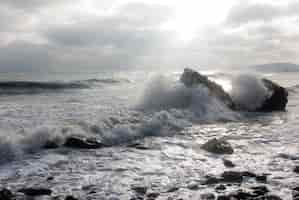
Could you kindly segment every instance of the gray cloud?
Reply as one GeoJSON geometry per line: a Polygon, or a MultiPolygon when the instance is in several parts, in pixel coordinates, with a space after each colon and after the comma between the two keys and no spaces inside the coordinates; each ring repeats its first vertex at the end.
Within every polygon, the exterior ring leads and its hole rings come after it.
{"type": "Polygon", "coordinates": [[[295,2],[290,2],[283,5],[279,5],[266,3],[257,3],[243,2],[236,5],[232,7],[227,18],[226,22],[231,25],[236,26],[240,26],[248,23],[255,22],[267,22],[278,19],[284,17],[289,17],[298,16],[299,18],[299,3],[295,2]]]}
{"type": "MultiPolygon", "coordinates": [[[[178,41],[174,31],[163,29],[163,24],[172,19],[174,13],[169,7],[156,4],[138,3],[128,3],[116,8],[110,13],[101,15],[85,14],[71,10],[64,14],[64,9],[69,7],[62,7],[68,0],[59,1],[28,0],[24,6],[24,1],[11,1],[5,0],[0,2],[0,15],[1,19],[0,26],[0,70],[70,70],[133,69],[137,67],[183,67],[202,66],[207,68],[238,67],[270,62],[299,62],[299,51],[297,47],[299,43],[299,33],[297,13],[299,9],[298,3],[291,3],[279,6],[275,4],[240,3],[232,7],[224,23],[204,27],[191,41],[183,43],[178,41]]],[[[115,1],[106,1],[101,1],[106,9],[110,8],[115,1]]]]}
{"type": "Polygon", "coordinates": [[[22,10],[26,10],[30,11],[44,7],[46,7],[52,5],[62,4],[69,1],[69,0],[32,0],[1,0],[1,1],[0,5],[15,8],[22,10]]]}

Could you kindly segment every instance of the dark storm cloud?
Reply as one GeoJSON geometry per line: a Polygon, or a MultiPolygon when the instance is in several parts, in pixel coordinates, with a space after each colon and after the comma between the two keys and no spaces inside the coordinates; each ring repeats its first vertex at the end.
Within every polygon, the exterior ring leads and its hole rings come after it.
{"type": "Polygon", "coordinates": [[[254,22],[267,22],[280,18],[285,17],[289,17],[298,16],[299,18],[299,3],[294,1],[281,5],[272,4],[266,3],[250,3],[250,1],[248,2],[243,2],[236,5],[232,7],[227,18],[227,23],[234,26],[238,26],[249,23],[254,22]]]}

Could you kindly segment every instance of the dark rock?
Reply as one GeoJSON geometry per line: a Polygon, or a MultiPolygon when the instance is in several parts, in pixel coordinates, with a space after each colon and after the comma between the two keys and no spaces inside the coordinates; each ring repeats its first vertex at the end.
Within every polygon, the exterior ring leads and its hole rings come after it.
{"type": "Polygon", "coordinates": [[[216,196],[212,193],[207,193],[205,194],[201,194],[200,197],[201,200],[215,200],[216,198],[216,196]]]}
{"type": "Polygon", "coordinates": [[[135,186],[130,189],[134,190],[137,194],[144,195],[145,195],[148,189],[146,186],[135,186]]]}
{"type": "Polygon", "coordinates": [[[54,141],[49,140],[47,141],[46,141],[43,147],[45,149],[54,149],[59,148],[59,144],[58,143],[54,141]]]}
{"type": "Polygon", "coordinates": [[[257,198],[255,199],[258,200],[281,200],[283,199],[275,195],[265,195],[265,196],[257,198]]]}
{"type": "Polygon", "coordinates": [[[253,194],[255,194],[257,196],[262,196],[268,193],[269,191],[269,189],[265,186],[258,186],[250,188],[253,190],[253,194]]]}
{"type": "Polygon", "coordinates": [[[215,138],[210,140],[204,144],[203,144],[201,148],[209,152],[217,154],[233,154],[234,151],[232,147],[226,140],[222,139],[217,139],[215,138]]]}
{"type": "Polygon", "coordinates": [[[69,195],[65,197],[65,200],[78,200],[78,198],[73,197],[75,196],[69,195]]]}
{"type": "Polygon", "coordinates": [[[227,182],[236,182],[241,183],[243,180],[243,173],[241,172],[230,171],[226,171],[221,175],[222,177],[222,181],[227,182]]]}
{"type": "Polygon", "coordinates": [[[217,197],[217,200],[231,200],[231,198],[229,196],[221,195],[217,197]]]}
{"type": "Polygon", "coordinates": [[[81,138],[76,136],[72,136],[68,138],[67,138],[64,144],[65,147],[75,148],[84,149],[95,149],[104,147],[104,144],[100,141],[94,138],[81,138]]]}
{"type": "Polygon", "coordinates": [[[161,195],[157,192],[151,192],[147,194],[146,193],[147,200],[153,200],[157,198],[157,197],[161,195]]]}
{"type": "Polygon", "coordinates": [[[174,192],[180,189],[177,187],[173,187],[171,188],[170,188],[165,192],[169,193],[174,192]]]}
{"type": "Polygon", "coordinates": [[[252,178],[256,178],[258,176],[252,172],[246,171],[242,171],[244,172],[241,172],[243,176],[252,178]]]}
{"type": "Polygon", "coordinates": [[[189,184],[188,183],[187,188],[190,190],[198,190],[199,188],[198,183],[194,182],[189,184]]]}
{"type": "Polygon", "coordinates": [[[232,161],[225,159],[223,159],[223,162],[224,166],[229,167],[227,168],[232,168],[236,166],[232,161]]]}
{"type": "Polygon", "coordinates": [[[293,188],[293,190],[292,194],[293,196],[293,200],[299,200],[299,186],[295,188],[293,188]]]}
{"type": "Polygon", "coordinates": [[[262,81],[264,85],[271,93],[271,94],[256,111],[268,112],[275,111],[284,111],[286,107],[286,105],[288,101],[288,91],[284,88],[275,83],[274,82],[267,79],[262,79],[262,81]]]}
{"type": "Polygon", "coordinates": [[[14,196],[12,192],[9,190],[5,188],[3,188],[0,192],[0,200],[9,200],[13,199],[13,195],[14,196]]]}
{"type": "MultiPolygon", "coordinates": [[[[232,99],[230,95],[226,92],[223,89],[220,85],[210,80],[205,76],[191,69],[186,68],[180,78],[181,82],[187,87],[195,87],[199,85],[203,85],[209,89],[211,95],[214,96],[233,110],[240,109],[232,99]]],[[[269,94],[258,108],[256,108],[253,110],[247,110],[250,111],[268,112],[275,111],[284,111],[286,107],[288,100],[288,91],[284,88],[273,82],[267,79],[261,79],[262,83],[269,92],[269,94]]]]}
{"type": "Polygon", "coordinates": [[[219,178],[210,176],[206,176],[206,180],[201,184],[208,185],[218,184],[221,180],[219,178]]]}
{"type": "Polygon", "coordinates": [[[181,82],[187,87],[195,87],[201,84],[205,86],[210,90],[211,94],[212,95],[219,99],[224,103],[230,108],[234,109],[236,107],[235,106],[231,98],[223,89],[220,85],[208,79],[207,76],[205,76],[191,69],[187,68],[185,68],[183,73],[180,78],[181,82]]]}
{"type": "Polygon", "coordinates": [[[141,150],[146,150],[150,149],[150,148],[140,143],[134,143],[127,145],[127,147],[132,148],[138,149],[141,150]]]}
{"type": "Polygon", "coordinates": [[[261,175],[257,175],[256,178],[257,181],[262,183],[266,183],[267,181],[267,175],[265,174],[261,175]]]}
{"type": "Polygon", "coordinates": [[[47,181],[51,181],[55,179],[54,178],[53,176],[49,176],[48,178],[47,176],[47,181]]]}
{"type": "Polygon", "coordinates": [[[22,188],[24,189],[20,189],[19,192],[23,193],[28,196],[38,196],[47,195],[51,195],[52,191],[50,189],[44,188],[22,188]]]}
{"type": "Polygon", "coordinates": [[[130,200],[144,200],[144,198],[139,196],[135,197],[131,197],[130,200]]]}
{"type": "Polygon", "coordinates": [[[226,190],[226,186],[222,184],[221,184],[215,187],[216,192],[217,191],[222,191],[226,190]]]}
{"type": "Polygon", "coordinates": [[[296,166],[293,171],[294,171],[294,172],[299,174],[299,166],[296,166]]]}

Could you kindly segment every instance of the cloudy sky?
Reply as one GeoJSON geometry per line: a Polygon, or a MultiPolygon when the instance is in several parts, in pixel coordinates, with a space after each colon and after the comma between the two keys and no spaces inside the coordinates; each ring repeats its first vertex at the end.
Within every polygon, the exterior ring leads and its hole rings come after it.
{"type": "Polygon", "coordinates": [[[214,0],[81,0],[0,0],[0,71],[18,70],[22,71],[67,70],[99,70],[106,69],[119,70],[153,68],[185,67],[200,66],[206,68],[245,67],[250,65],[274,62],[288,62],[299,63],[299,1],[277,0],[228,0],[222,1],[214,0]]]}

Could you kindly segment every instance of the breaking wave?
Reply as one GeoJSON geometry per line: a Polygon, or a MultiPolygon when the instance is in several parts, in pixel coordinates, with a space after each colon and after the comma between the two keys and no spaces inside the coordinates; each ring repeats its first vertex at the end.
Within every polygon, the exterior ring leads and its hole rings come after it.
{"type": "Polygon", "coordinates": [[[105,84],[105,85],[110,84],[121,84],[119,83],[129,82],[129,81],[125,79],[108,78],[104,78],[102,79],[91,79],[75,81],[67,82],[60,82],[58,81],[54,82],[32,81],[0,81],[0,95],[7,95],[24,94],[39,93],[45,91],[56,91],[70,89],[84,89],[102,85],[105,84]]]}
{"type": "MultiPolygon", "coordinates": [[[[152,79],[146,86],[138,104],[133,109],[129,109],[126,114],[111,116],[95,124],[90,124],[87,122],[79,122],[73,125],[58,127],[48,126],[34,130],[26,131],[20,134],[9,134],[0,132],[0,163],[4,163],[18,158],[27,153],[39,151],[47,141],[54,141],[62,145],[67,137],[71,135],[78,135],[84,137],[95,137],[100,140],[106,145],[110,146],[117,145],[123,145],[129,142],[149,136],[170,136],[178,133],[193,124],[212,123],[217,122],[238,121],[244,119],[244,115],[240,112],[231,110],[224,102],[212,95],[208,88],[202,84],[195,87],[187,87],[179,81],[161,76],[152,79]]],[[[232,89],[230,92],[231,97],[240,105],[249,109],[253,109],[259,106],[269,92],[262,84],[259,79],[252,76],[239,75],[232,80],[232,89]]],[[[0,89],[30,88],[55,89],[81,88],[90,87],[94,84],[102,83],[109,84],[121,83],[124,80],[104,79],[91,79],[80,82],[64,83],[48,83],[22,82],[0,83],[0,89]]]]}

